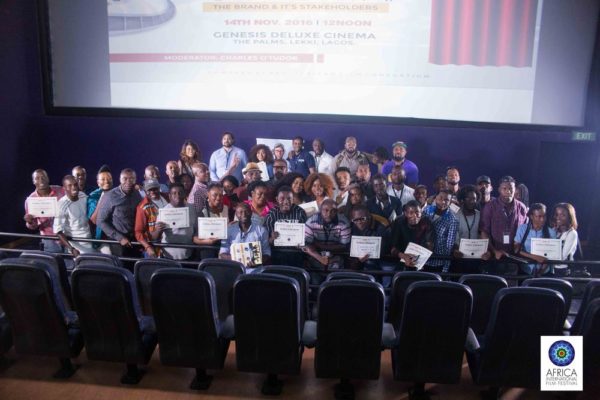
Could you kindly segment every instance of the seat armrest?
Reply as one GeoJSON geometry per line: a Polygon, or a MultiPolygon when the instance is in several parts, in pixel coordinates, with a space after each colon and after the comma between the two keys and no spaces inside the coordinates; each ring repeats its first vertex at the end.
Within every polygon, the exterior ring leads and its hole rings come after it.
{"type": "Polygon", "coordinates": [[[315,347],[317,340],[317,325],[316,321],[309,321],[311,320],[305,322],[302,337],[302,342],[306,347],[311,348],[315,347]]]}
{"type": "Polygon", "coordinates": [[[473,330],[469,327],[468,330],[465,345],[465,349],[466,351],[471,353],[479,351],[481,347],[476,335],[473,330]]]}
{"type": "Polygon", "coordinates": [[[234,339],[235,335],[235,329],[234,318],[233,314],[229,314],[225,320],[221,322],[219,336],[226,339],[234,339]]]}
{"type": "Polygon", "coordinates": [[[382,347],[385,349],[390,349],[394,347],[395,347],[397,340],[394,328],[392,324],[388,323],[384,323],[383,325],[382,334],[382,347]]]}

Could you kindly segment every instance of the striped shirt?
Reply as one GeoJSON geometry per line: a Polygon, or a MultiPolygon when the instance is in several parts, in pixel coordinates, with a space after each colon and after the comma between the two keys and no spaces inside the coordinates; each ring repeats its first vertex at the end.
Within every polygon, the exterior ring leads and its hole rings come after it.
{"type": "Polygon", "coordinates": [[[351,233],[350,223],[345,216],[338,214],[329,224],[325,224],[320,212],[307,219],[305,230],[306,238],[305,240],[306,244],[311,244],[315,242],[327,242],[345,245],[350,243],[351,233]]]}
{"type": "Polygon", "coordinates": [[[264,225],[267,230],[269,237],[271,236],[274,230],[274,226],[275,222],[298,223],[305,223],[307,220],[307,216],[305,211],[300,207],[294,204],[293,204],[289,212],[285,213],[280,210],[279,205],[269,211],[265,219],[265,223],[264,225]]]}

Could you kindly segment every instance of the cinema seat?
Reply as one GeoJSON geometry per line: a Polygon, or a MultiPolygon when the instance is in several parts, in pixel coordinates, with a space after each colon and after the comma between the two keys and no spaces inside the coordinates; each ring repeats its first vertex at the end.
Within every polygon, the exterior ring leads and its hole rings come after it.
{"type": "Polygon", "coordinates": [[[597,379],[600,368],[600,341],[598,340],[600,337],[600,298],[596,298],[587,305],[579,330],[572,332],[572,335],[581,335],[583,338],[583,358],[584,364],[583,369],[585,374],[583,379],[584,385],[591,380],[597,379]]]}
{"type": "Polygon", "coordinates": [[[63,258],[61,255],[54,253],[39,251],[33,251],[29,250],[24,252],[20,255],[19,259],[30,260],[36,260],[45,262],[52,268],[59,279],[63,301],[68,311],[73,309],[72,303],[70,282],[69,281],[69,275],[63,258]]]}
{"type": "Polygon", "coordinates": [[[585,288],[578,312],[573,322],[571,329],[572,332],[577,332],[581,331],[581,325],[587,308],[589,304],[595,299],[600,297],[600,279],[593,279],[588,282],[585,288]]]}
{"type": "Polygon", "coordinates": [[[315,372],[317,378],[334,379],[342,379],[335,387],[335,398],[354,398],[354,388],[350,381],[352,379],[369,379],[374,380],[379,378],[381,354],[382,349],[393,345],[395,339],[393,327],[383,322],[384,312],[384,288],[378,283],[362,280],[347,279],[324,282],[320,288],[318,297],[319,313],[317,322],[307,320],[302,340],[307,347],[315,347],[315,372]]]}
{"type": "Polygon", "coordinates": [[[261,273],[240,276],[235,283],[233,294],[237,369],[244,372],[265,373],[267,377],[262,386],[262,393],[266,395],[278,395],[282,392],[283,382],[276,377],[281,374],[288,375],[298,375],[300,371],[303,350],[300,321],[301,293],[297,279],[275,274],[261,273]]]}
{"type": "Polygon", "coordinates": [[[90,265],[77,266],[72,275],[72,284],[74,305],[78,313],[82,332],[85,340],[87,357],[91,360],[121,362],[127,364],[127,372],[121,377],[121,384],[137,384],[142,377],[144,372],[138,368],[138,364],[147,364],[153,352],[157,342],[156,334],[152,318],[142,316],[134,280],[133,274],[126,269],[107,265],[90,265]]]}
{"type": "Polygon", "coordinates": [[[498,291],[508,287],[507,281],[503,278],[499,276],[482,274],[463,275],[458,281],[471,289],[473,296],[473,307],[470,326],[477,336],[483,335],[488,324],[489,319],[494,299],[498,291]]]}
{"type": "Polygon", "coordinates": [[[118,267],[124,267],[119,257],[109,254],[95,253],[93,254],[82,254],[74,259],[75,268],[86,265],[110,265],[118,267]]]}
{"type": "Polygon", "coordinates": [[[470,320],[473,298],[471,290],[462,283],[433,281],[414,282],[408,287],[404,299],[404,309],[396,344],[392,349],[392,367],[395,380],[415,382],[415,387],[410,391],[411,395],[418,398],[426,395],[424,388],[426,382],[448,384],[458,383],[461,375],[464,347],[470,320]]]}
{"type": "Polygon", "coordinates": [[[565,302],[565,308],[564,321],[563,325],[564,329],[570,329],[570,325],[567,319],[568,313],[570,309],[572,300],[573,292],[573,288],[571,283],[567,281],[562,279],[550,278],[531,278],[523,281],[522,286],[525,287],[538,287],[552,289],[558,291],[562,295],[565,302]]]}
{"type": "Polygon", "coordinates": [[[11,327],[15,349],[18,354],[56,357],[60,359],[61,367],[54,375],[55,378],[65,379],[73,375],[76,369],[70,359],[78,356],[83,346],[83,338],[77,324],[77,315],[73,312],[67,310],[64,304],[58,277],[49,263],[41,261],[25,260],[18,258],[4,259],[0,264],[0,300],[11,327]]]}
{"type": "Polygon", "coordinates": [[[351,279],[363,280],[372,282],[376,282],[375,278],[371,275],[364,273],[357,272],[351,271],[336,271],[328,274],[325,280],[326,281],[340,280],[351,279]]]}
{"type": "Polygon", "coordinates": [[[205,259],[200,262],[198,269],[209,273],[213,278],[216,285],[219,318],[223,323],[228,316],[233,314],[233,286],[237,278],[245,273],[245,267],[240,263],[235,261],[215,259],[205,259]]]}
{"type": "Polygon", "coordinates": [[[522,387],[539,389],[540,381],[540,335],[559,335],[563,325],[564,315],[564,300],[561,294],[552,289],[529,287],[512,287],[502,289],[496,294],[492,307],[489,322],[482,339],[478,340],[472,330],[470,330],[466,346],[467,358],[473,381],[478,385],[487,385],[492,386],[486,395],[492,397],[497,396],[499,387],[522,387]]]}
{"type": "Polygon", "coordinates": [[[204,390],[209,388],[212,378],[206,374],[206,369],[222,369],[233,331],[232,320],[229,327],[219,321],[217,309],[216,286],[212,276],[206,272],[180,268],[163,268],[156,271],[151,277],[151,301],[158,338],[161,363],[167,366],[196,368],[196,375],[189,387],[194,390],[204,390]]]}
{"type": "Polygon", "coordinates": [[[11,347],[13,343],[12,339],[12,335],[9,322],[4,312],[0,306],[0,371],[1,371],[9,367],[12,362],[4,357],[11,347]]]}
{"type": "Polygon", "coordinates": [[[387,322],[393,325],[396,332],[399,330],[403,311],[405,294],[408,288],[412,283],[422,281],[441,281],[441,277],[434,273],[418,271],[404,271],[395,274],[392,281],[392,287],[389,310],[387,318],[387,322]]]}
{"type": "Polygon", "coordinates": [[[134,276],[139,297],[139,301],[143,315],[150,316],[152,315],[151,295],[150,285],[152,274],[160,269],[169,268],[182,268],[182,265],[176,261],[172,260],[154,258],[156,259],[145,259],[136,262],[134,266],[134,276]]]}

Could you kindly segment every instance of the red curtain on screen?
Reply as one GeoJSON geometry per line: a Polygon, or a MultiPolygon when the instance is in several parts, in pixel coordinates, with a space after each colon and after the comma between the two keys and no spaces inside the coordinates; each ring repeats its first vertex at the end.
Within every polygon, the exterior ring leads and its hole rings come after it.
{"type": "Polygon", "coordinates": [[[532,63],[536,16],[538,4],[538,0],[432,0],[432,8],[429,62],[436,64],[529,67],[532,63]]]}

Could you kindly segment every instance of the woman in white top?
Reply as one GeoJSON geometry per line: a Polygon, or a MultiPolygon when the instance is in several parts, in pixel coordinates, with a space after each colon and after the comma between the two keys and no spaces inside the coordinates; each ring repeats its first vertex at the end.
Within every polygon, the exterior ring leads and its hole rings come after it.
{"type": "MultiPolygon", "coordinates": [[[[578,235],[576,230],[578,226],[574,207],[569,203],[557,203],[554,207],[553,215],[554,225],[558,239],[562,240],[562,260],[574,260],[574,255],[578,246],[578,235]]],[[[554,265],[556,275],[566,276],[570,274],[569,265],[554,265]]],[[[575,266],[571,269],[575,272],[582,272],[586,273],[585,268],[575,266]]]]}

